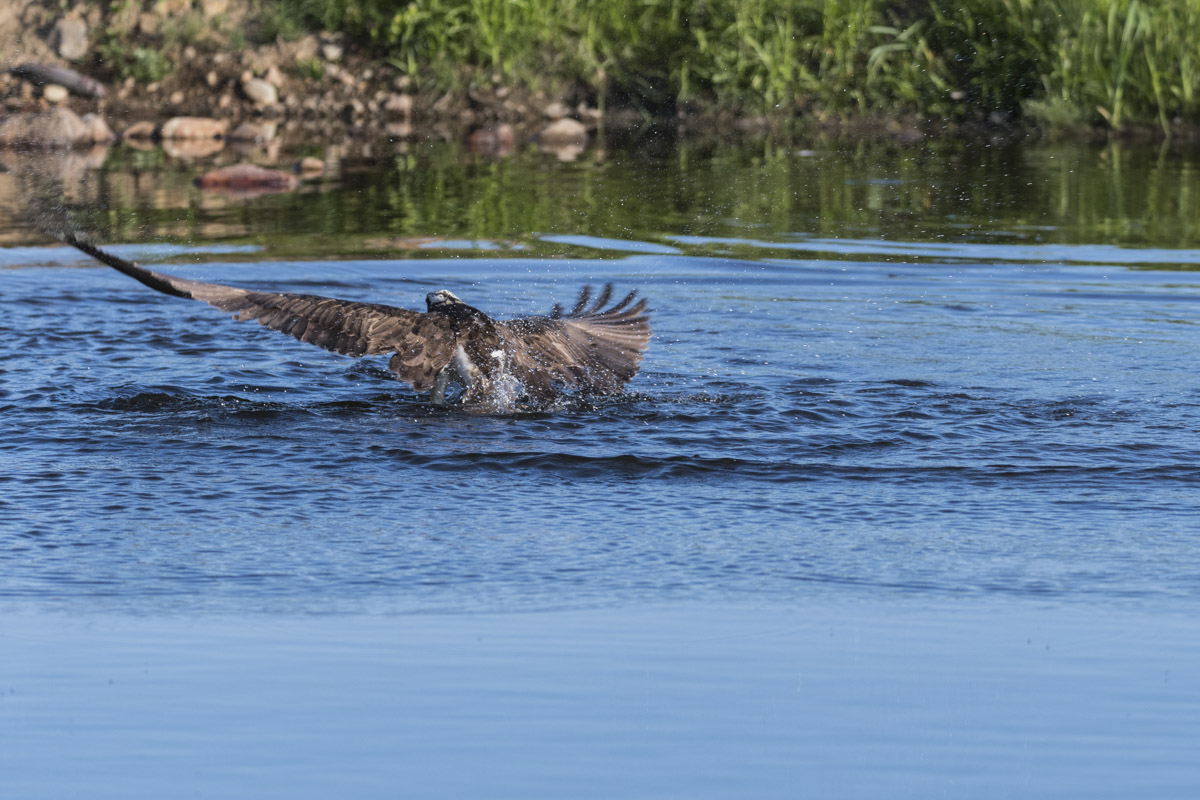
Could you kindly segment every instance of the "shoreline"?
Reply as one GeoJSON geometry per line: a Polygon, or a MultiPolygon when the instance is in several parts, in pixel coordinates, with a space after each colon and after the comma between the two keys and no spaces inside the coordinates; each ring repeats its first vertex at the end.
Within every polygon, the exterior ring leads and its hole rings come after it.
{"type": "Polygon", "coordinates": [[[503,152],[509,139],[580,143],[601,128],[620,131],[654,128],[680,136],[740,137],[748,134],[798,142],[816,136],[911,140],[964,137],[1004,142],[1037,139],[1127,140],[1152,142],[1200,140],[1200,124],[1175,113],[1170,123],[1101,124],[1063,117],[1053,124],[1051,109],[1034,114],[956,105],[954,113],[933,113],[880,103],[862,108],[834,108],[814,94],[755,111],[763,96],[745,95],[735,101],[694,92],[687,101],[653,86],[637,97],[600,72],[587,81],[548,74],[544,80],[523,81],[516,73],[487,75],[480,67],[462,64],[449,79],[436,66],[390,56],[378,46],[342,33],[312,32],[295,27],[268,42],[247,44],[247,31],[262,31],[268,11],[238,0],[199,0],[157,4],[145,11],[138,3],[107,11],[87,2],[62,10],[41,0],[0,0],[13,11],[0,25],[0,41],[11,44],[0,70],[31,63],[71,69],[106,86],[103,98],[80,97],[54,85],[39,86],[0,71],[0,120],[67,107],[77,114],[96,113],[119,138],[140,124],[135,137],[175,116],[221,119],[231,132],[247,122],[262,129],[245,131],[252,140],[264,140],[280,128],[321,139],[404,138],[432,131],[441,138],[477,138],[480,150],[503,152]]]}

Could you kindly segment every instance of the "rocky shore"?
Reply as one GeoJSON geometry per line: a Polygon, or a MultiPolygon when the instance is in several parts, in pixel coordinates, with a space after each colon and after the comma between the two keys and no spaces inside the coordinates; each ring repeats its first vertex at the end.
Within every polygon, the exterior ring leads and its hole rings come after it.
{"type": "MultiPolygon", "coordinates": [[[[167,142],[178,154],[197,156],[220,149],[222,142],[315,141],[405,139],[415,135],[462,139],[472,150],[501,155],[524,142],[534,142],[569,159],[583,150],[602,119],[601,111],[580,101],[494,84],[464,92],[414,92],[411,79],[393,66],[356,51],[339,34],[315,34],[232,50],[226,30],[246,13],[231,0],[160,0],[145,8],[133,2],[108,15],[88,4],[67,8],[35,0],[0,0],[0,42],[6,42],[0,76],[0,146],[72,147],[121,140],[143,147],[167,142]],[[158,50],[145,49],[133,59],[163,59],[159,69],[121,76],[116,57],[136,50],[139,37],[158,44],[158,50]],[[162,34],[188,21],[210,27],[186,36],[162,34]],[[125,31],[119,47],[108,32],[115,28],[125,31]]],[[[619,113],[605,121],[620,125],[619,113]]]]}

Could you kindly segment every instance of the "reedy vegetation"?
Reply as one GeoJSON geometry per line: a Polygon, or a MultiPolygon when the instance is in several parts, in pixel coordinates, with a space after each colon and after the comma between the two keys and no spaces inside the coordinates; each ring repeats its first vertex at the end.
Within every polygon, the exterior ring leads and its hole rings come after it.
{"type": "Polygon", "coordinates": [[[614,97],[660,112],[687,104],[786,117],[797,113],[903,115],[958,121],[994,114],[1035,119],[1051,127],[1157,125],[1169,134],[1176,120],[1192,126],[1199,122],[1200,2],[1192,0],[620,0],[255,0],[262,34],[291,37],[312,29],[340,30],[374,50],[425,88],[452,88],[494,82],[558,91],[574,85],[603,102],[614,97]]]}

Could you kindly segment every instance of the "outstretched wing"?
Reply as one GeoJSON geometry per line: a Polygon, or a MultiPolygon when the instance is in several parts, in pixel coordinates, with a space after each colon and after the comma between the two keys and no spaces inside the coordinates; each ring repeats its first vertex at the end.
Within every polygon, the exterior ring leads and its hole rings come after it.
{"type": "Polygon", "coordinates": [[[558,382],[570,388],[600,393],[618,392],[639,370],[641,359],[652,335],[645,300],[635,301],[637,292],[631,292],[620,301],[606,308],[612,296],[612,287],[609,283],[592,302],[591,287],[584,287],[573,309],[565,315],[557,305],[550,316],[521,318],[497,324],[505,340],[506,353],[511,371],[533,397],[547,397],[553,393],[553,385],[558,382]]]}
{"type": "Polygon", "coordinates": [[[190,280],[148,270],[104,251],[71,235],[66,235],[64,241],[102,262],[154,289],[169,295],[202,301],[234,314],[237,321],[256,320],[265,327],[288,334],[299,340],[345,355],[356,356],[394,353],[388,367],[417,391],[429,391],[437,373],[448,364],[456,347],[455,336],[449,324],[443,317],[385,305],[342,300],[313,295],[253,291],[225,285],[190,280]]]}

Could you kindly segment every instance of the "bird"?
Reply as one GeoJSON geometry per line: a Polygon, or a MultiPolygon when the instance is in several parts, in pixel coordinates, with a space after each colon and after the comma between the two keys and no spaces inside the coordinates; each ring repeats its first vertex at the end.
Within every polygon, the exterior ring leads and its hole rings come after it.
{"type": "Polygon", "coordinates": [[[426,294],[426,312],[386,305],[305,294],[261,291],[187,279],[149,270],[104,250],[76,234],[65,233],[61,241],[153,289],[171,296],[201,301],[233,314],[236,321],[257,320],[261,325],[337,353],[354,357],[390,354],[388,369],[418,393],[429,393],[433,406],[458,405],[473,409],[504,411],[520,405],[543,409],[568,392],[589,395],[618,395],[637,373],[652,335],[646,301],[634,291],[613,303],[613,284],[607,284],[594,297],[590,286],[584,286],[570,311],[557,304],[549,314],[498,321],[443,288],[426,294]],[[449,392],[453,385],[461,390],[455,398],[449,392]]]}

